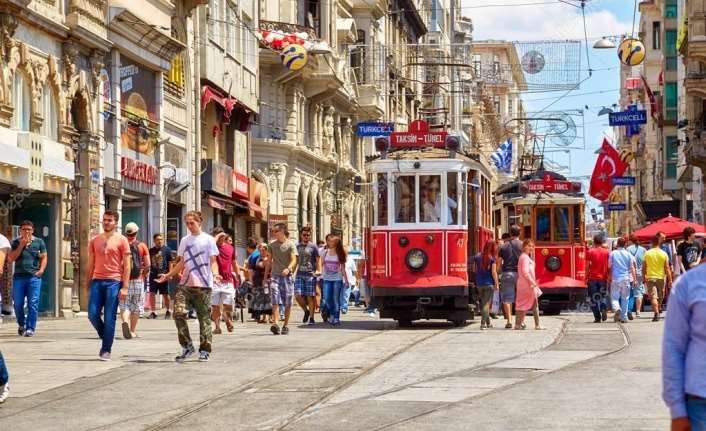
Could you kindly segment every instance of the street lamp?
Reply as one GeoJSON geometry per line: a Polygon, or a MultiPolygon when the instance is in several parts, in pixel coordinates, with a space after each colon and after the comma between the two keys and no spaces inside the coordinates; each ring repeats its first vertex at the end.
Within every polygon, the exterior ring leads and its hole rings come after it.
{"type": "Polygon", "coordinates": [[[599,40],[594,43],[593,48],[595,49],[612,49],[616,48],[616,46],[614,42],[608,37],[603,37],[599,40]]]}
{"type": "Polygon", "coordinates": [[[73,184],[71,188],[71,193],[73,197],[73,202],[71,202],[71,215],[72,219],[71,226],[71,261],[73,265],[73,274],[72,295],[71,306],[74,313],[80,312],[80,302],[79,298],[80,284],[80,240],[79,229],[80,225],[79,220],[80,216],[79,212],[80,202],[80,192],[84,185],[84,175],[78,169],[75,171],[73,184]]]}

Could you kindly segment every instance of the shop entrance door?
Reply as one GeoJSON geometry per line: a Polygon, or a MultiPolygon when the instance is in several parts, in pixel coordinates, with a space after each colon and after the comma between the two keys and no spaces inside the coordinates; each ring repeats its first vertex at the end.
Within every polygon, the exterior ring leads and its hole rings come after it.
{"type": "Polygon", "coordinates": [[[42,284],[40,296],[39,309],[39,313],[54,313],[55,299],[55,294],[57,287],[56,268],[54,263],[56,258],[56,246],[57,236],[54,230],[54,217],[51,200],[27,200],[22,203],[22,206],[14,210],[13,215],[13,225],[18,225],[24,220],[32,221],[34,225],[34,236],[43,239],[46,245],[48,253],[48,261],[46,270],[42,278],[42,284]]]}
{"type": "Polygon", "coordinates": [[[123,200],[122,207],[122,215],[120,221],[124,232],[124,229],[127,223],[132,222],[136,223],[140,229],[138,237],[142,241],[149,241],[149,238],[143,237],[147,234],[148,230],[145,222],[146,218],[145,214],[146,210],[146,204],[143,200],[137,201],[127,201],[123,200]]]}

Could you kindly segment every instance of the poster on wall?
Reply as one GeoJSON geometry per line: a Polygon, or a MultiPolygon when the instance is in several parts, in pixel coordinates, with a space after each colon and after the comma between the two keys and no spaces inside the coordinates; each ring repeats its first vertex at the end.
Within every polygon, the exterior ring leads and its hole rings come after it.
{"type": "Polygon", "coordinates": [[[150,123],[139,120],[149,120],[153,122],[158,122],[156,107],[155,73],[136,62],[124,57],[121,60],[120,75],[121,103],[125,113],[124,120],[121,125],[121,141],[123,147],[145,155],[153,155],[156,144],[157,136],[148,129],[150,123]]]}

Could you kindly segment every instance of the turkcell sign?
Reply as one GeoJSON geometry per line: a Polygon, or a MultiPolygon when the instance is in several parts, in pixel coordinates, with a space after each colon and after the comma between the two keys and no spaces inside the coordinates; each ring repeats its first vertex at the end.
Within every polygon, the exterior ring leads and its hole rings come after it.
{"type": "Polygon", "coordinates": [[[609,126],[629,126],[633,125],[646,124],[647,120],[646,110],[627,110],[629,111],[618,112],[609,114],[609,126]]]}
{"type": "Polygon", "coordinates": [[[628,208],[627,207],[625,203],[615,203],[613,204],[609,204],[608,206],[608,210],[611,211],[624,211],[628,208]]]}
{"type": "Polygon", "coordinates": [[[631,176],[614,176],[616,177],[612,177],[612,184],[615,186],[634,186],[636,183],[636,178],[631,176]]]}
{"type": "Polygon", "coordinates": [[[357,136],[363,137],[389,136],[394,130],[394,123],[368,122],[357,123],[356,132],[357,136]]]}

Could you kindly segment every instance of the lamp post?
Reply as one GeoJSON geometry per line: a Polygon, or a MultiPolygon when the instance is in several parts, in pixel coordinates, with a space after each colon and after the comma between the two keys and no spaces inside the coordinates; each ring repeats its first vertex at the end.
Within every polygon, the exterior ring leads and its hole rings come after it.
{"type": "Polygon", "coordinates": [[[77,314],[80,310],[80,302],[79,298],[80,286],[80,246],[78,230],[80,225],[79,220],[79,197],[81,189],[84,187],[84,176],[77,167],[74,175],[74,179],[73,183],[70,187],[70,195],[72,196],[71,205],[71,261],[73,265],[73,280],[71,306],[73,312],[77,314]]]}

